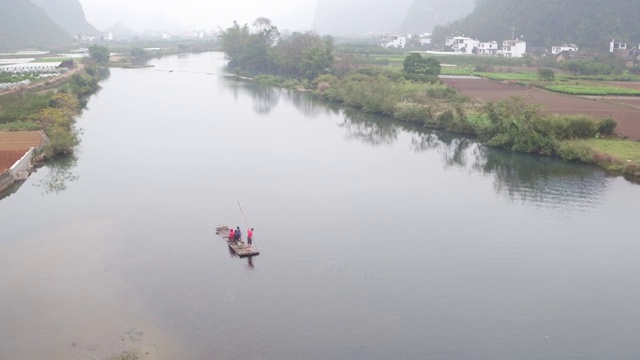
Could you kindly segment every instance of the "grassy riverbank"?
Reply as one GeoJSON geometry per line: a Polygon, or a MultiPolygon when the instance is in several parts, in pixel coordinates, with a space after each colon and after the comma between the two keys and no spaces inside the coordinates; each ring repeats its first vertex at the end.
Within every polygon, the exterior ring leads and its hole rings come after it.
{"type": "Polygon", "coordinates": [[[80,143],[79,131],[75,126],[75,118],[81,111],[86,102],[88,96],[98,90],[98,82],[101,78],[100,72],[96,65],[90,63],[61,83],[56,88],[45,91],[38,91],[27,88],[18,92],[0,93],[0,131],[24,131],[43,130],[49,138],[49,143],[40,155],[42,159],[55,158],[72,154],[76,145],[80,143]]]}
{"type": "Polygon", "coordinates": [[[452,89],[438,83],[417,82],[389,77],[383,71],[374,73],[359,73],[340,78],[330,75],[321,76],[314,81],[314,93],[330,101],[335,101],[370,113],[387,115],[399,120],[416,123],[428,127],[476,137],[490,146],[521,152],[558,157],[566,160],[600,165],[610,171],[640,180],[640,143],[624,140],[613,136],[616,124],[612,118],[598,119],[583,115],[547,115],[541,107],[527,104],[519,98],[493,103],[482,104],[463,97],[452,89]]]}

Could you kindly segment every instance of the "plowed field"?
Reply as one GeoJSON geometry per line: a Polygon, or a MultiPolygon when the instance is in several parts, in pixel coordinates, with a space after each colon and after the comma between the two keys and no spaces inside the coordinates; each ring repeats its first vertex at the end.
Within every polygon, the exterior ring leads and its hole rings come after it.
{"type": "Polygon", "coordinates": [[[587,98],[560,94],[538,89],[530,88],[482,79],[448,79],[441,79],[449,86],[457,90],[460,94],[472,98],[478,98],[490,101],[497,101],[507,99],[513,96],[520,96],[528,103],[542,105],[548,113],[561,114],[585,114],[600,118],[610,116],[618,122],[616,132],[619,136],[623,136],[633,140],[640,140],[640,108],[630,105],[637,98],[630,98],[624,102],[616,100],[620,98],[610,100],[605,97],[596,98],[592,97],[587,98]]]}
{"type": "Polygon", "coordinates": [[[13,164],[25,155],[26,151],[16,150],[2,150],[0,153],[0,174],[11,167],[13,164]]]}
{"type": "Polygon", "coordinates": [[[40,147],[43,143],[43,137],[41,132],[37,131],[26,131],[24,132],[0,132],[0,173],[4,172],[5,170],[9,168],[27,152],[31,147],[40,147]]]}
{"type": "Polygon", "coordinates": [[[0,151],[7,150],[27,150],[33,147],[37,147],[41,146],[43,142],[43,138],[41,132],[37,131],[24,131],[20,132],[0,132],[0,151]]]}

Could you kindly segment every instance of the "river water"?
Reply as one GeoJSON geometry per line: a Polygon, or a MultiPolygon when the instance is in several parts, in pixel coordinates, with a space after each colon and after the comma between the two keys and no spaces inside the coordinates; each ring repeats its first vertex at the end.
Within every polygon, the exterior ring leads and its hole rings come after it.
{"type": "Polygon", "coordinates": [[[223,78],[223,57],[218,53],[170,57],[154,61],[155,68],[135,70],[114,69],[77,123],[84,130],[77,157],[39,169],[16,192],[1,199],[0,276],[0,359],[102,359],[130,348],[152,359],[636,359],[640,350],[640,270],[637,222],[640,187],[593,167],[488,149],[473,141],[339,108],[301,93],[252,85],[223,78]],[[250,260],[232,257],[223,241],[213,233],[217,225],[246,226],[238,200],[254,233],[261,255],[250,260]]]}

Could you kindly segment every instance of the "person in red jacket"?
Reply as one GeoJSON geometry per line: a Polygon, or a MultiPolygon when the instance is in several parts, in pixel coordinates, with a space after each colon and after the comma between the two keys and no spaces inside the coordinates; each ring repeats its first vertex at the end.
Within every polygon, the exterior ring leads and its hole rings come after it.
{"type": "Polygon", "coordinates": [[[250,247],[251,247],[253,240],[253,228],[251,228],[247,230],[247,242],[249,246],[250,247]]]}
{"type": "Polygon", "coordinates": [[[228,240],[231,241],[235,240],[234,235],[234,230],[235,229],[231,228],[228,236],[228,240]]]}

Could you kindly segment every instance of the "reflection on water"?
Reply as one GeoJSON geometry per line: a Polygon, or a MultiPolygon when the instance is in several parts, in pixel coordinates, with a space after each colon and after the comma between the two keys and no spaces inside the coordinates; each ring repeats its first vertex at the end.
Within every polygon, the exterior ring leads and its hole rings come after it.
{"type": "Polygon", "coordinates": [[[346,140],[356,141],[373,146],[384,146],[396,143],[401,133],[411,134],[410,148],[415,152],[435,152],[440,154],[444,168],[465,168],[472,172],[494,176],[494,188],[497,193],[506,195],[508,199],[532,203],[544,207],[562,207],[566,209],[577,209],[593,206],[606,186],[606,173],[592,166],[564,162],[557,159],[488,148],[475,140],[445,132],[432,130],[414,124],[395,121],[388,117],[368,114],[353,108],[345,108],[335,104],[328,103],[308,93],[234,82],[230,87],[235,91],[249,91],[254,101],[254,110],[261,114],[268,113],[283,99],[291,103],[307,117],[325,113],[341,114],[344,120],[336,125],[344,130],[346,140]]]}
{"type": "Polygon", "coordinates": [[[273,108],[276,107],[280,98],[280,89],[272,87],[266,86],[254,86],[252,92],[251,92],[253,100],[253,108],[255,112],[262,115],[270,113],[273,108]]]}
{"type": "Polygon", "coordinates": [[[566,163],[556,159],[535,156],[504,151],[478,146],[474,160],[473,168],[477,171],[487,174],[492,174],[494,178],[494,187],[497,193],[505,194],[509,199],[532,203],[544,207],[556,207],[561,206],[566,209],[574,210],[594,206],[600,198],[608,186],[606,173],[598,168],[581,164],[566,163]]]}
{"type": "Polygon", "coordinates": [[[0,192],[0,201],[16,193],[20,187],[21,187],[24,182],[25,181],[18,181],[16,182],[15,182],[6,189],[5,190],[0,192]]]}
{"type": "Polygon", "coordinates": [[[328,104],[309,94],[289,90],[273,89],[269,90],[259,86],[248,86],[244,88],[251,92],[256,112],[261,113],[270,111],[283,96],[307,116],[326,112],[341,113],[344,120],[336,125],[345,130],[345,138],[350,141],[355,141],[374,146],[393,145],[402,132],[411,134],[411,149],[415,152],[437,152],[441,157],[445,168],[452,167],[465,168],[471,171],[493,176],[495,193],[506,195],[512,201],[518,200],[535,204],[542,207],[561,207],[574,210],[593,206],[607,185],[605,173],[594,167],[564,162],[557,159],[488,148],[472,139],[445,132],[429,130],[415,124],[398,122],[387,117],[368,114],[352,108],[341,108],[335,104],[328,104]]]}
{"type": "Polygon", "coordinates": [[[41,179],[38,183],[34,184],[34,186],[42,188],[43,194],[58,194],[67,189],[68,183],[78,180],[79,177],[75,171],[78,159],[75,155],[71,155],[64,158],[58,159],[47,164],[47,166],[39,171],[47,171],[46,176],[41,179]]]}
{"type": "Polygon", "coordinates": [[[401,130],[397,124],[382,116],[373,116],[357,110],[348,108],[344,110],[344,122],[337,125],[345,130],[346,133],[345,138],[352,141],[359,141],[363,143],[375,146],[386,145],[391,145],[397,141],[399,132],[401,130]]]}

